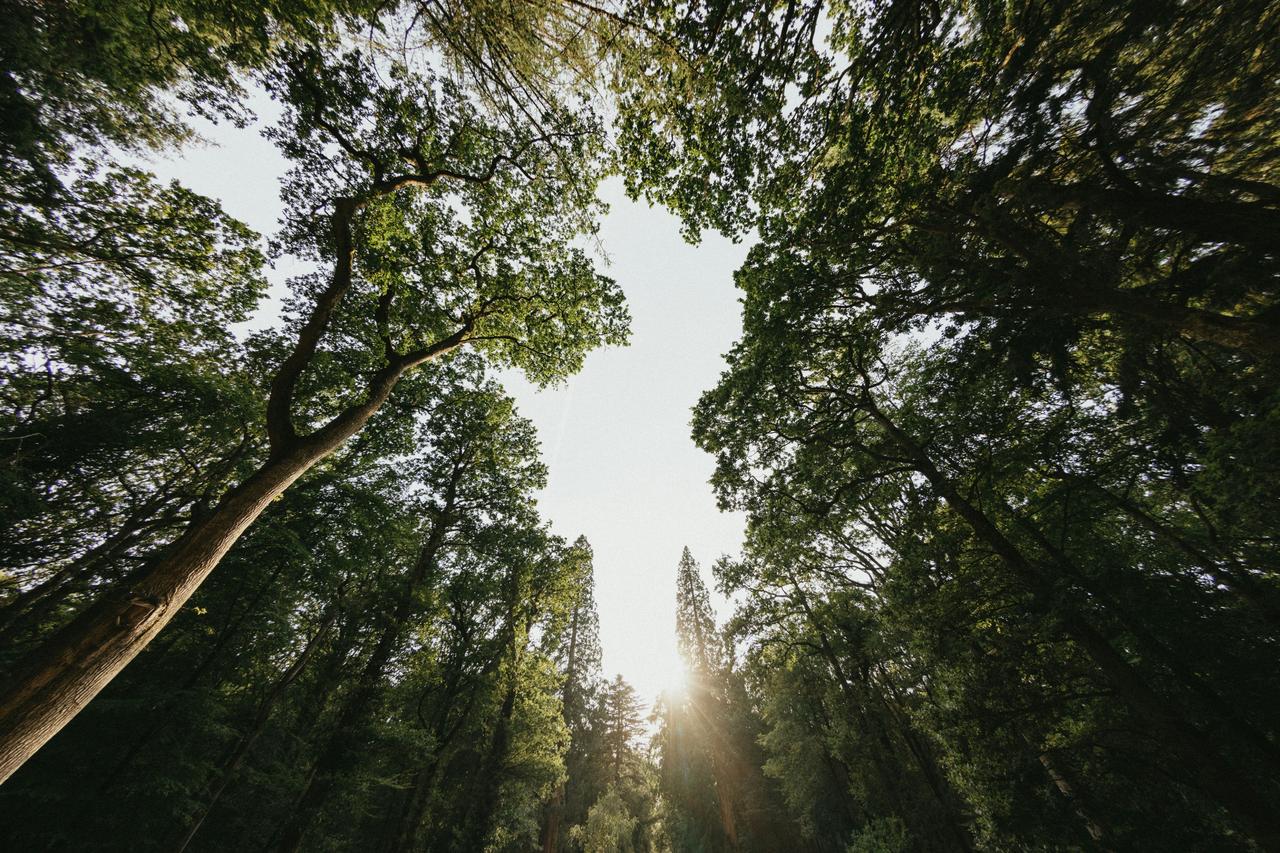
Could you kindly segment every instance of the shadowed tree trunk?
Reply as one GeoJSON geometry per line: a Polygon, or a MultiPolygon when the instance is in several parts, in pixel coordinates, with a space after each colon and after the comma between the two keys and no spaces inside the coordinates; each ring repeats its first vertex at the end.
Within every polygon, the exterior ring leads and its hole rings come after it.
{"type": "Polygon", "coordinates": [[[259,704],[253,720],[229,752],[203,796],[204,804],[199,808],[186,831],[173,849],[178,853],[185,851],[232,780],[241,763],[265,728],[277,703],[283,696],[288,688],[304,670],[314,650],[336,621],[339,611],[337,605],[331,605],[320,625],[297,658],[282,674],[259,704]]]}
{"type": "Polygon", "coordinates": [[[863,398],[863,408],[910,459],[915,468],[1031,593],[1037,609],[1053,623],[1087,655],[1119,698],[1144,719],[1197,776],[1202,784],[1240,823],[1263,850],[1280,850],[1280,815],[1258,779],[1250,777],[1228,762],[1204,733],[1183,719],[1165,698],[1160,696],[1098,630],[1070,609],[1056,607],[1051,581],[1002,533],[984,512],[964,497],[954,483],[939,470],[921,446],[878,408],[868,392],[863,398]]]}

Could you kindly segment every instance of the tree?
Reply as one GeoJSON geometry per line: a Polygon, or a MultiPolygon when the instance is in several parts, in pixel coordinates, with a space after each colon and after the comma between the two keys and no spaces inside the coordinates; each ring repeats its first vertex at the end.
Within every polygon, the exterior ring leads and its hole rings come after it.
{"type": "MultiPolygon", "coordinates": [[[[709,3],[639,5],[639,14],[672,48],[648,55],[645,74],[622,80],[622,148],[633,190],[675,207],[690,228],[756,229],[761,238],[736,278],[744,296],[744,334],[720,383],[697,407],[694,437],[717,458],[716,484],[725,507],[749,513],[748,559],[728,572],[728,587],[746,594],[742,625],[757,649],[753,688],[766,698],[805,679],[811,708],[769,707],[779,727],[814,726],[830,739],[831,777],[848,776],[854,825],[926,827],[962,847],[971,833],[980,844],[1141,843],[1155,832],[1192,846],[1278,843],[1266,802],[1276,793],[1272,667],[1252,655],[1275,642],[1273,526],[1250,511],[1225,511],[1226,494],[1250,496],[1245,506],[1276,506],[1265,428],[1275,420],[1274,255],[1264,246],[1275,225],[1275,179],[1251,115],[1272,98],[1261,80],[1275,60],[1246,21],[1272,18],[1248,5],[1034,7],[709,3]],[[1163,798],[1193,796],[1206,797],[1195,818],[1165,826],[1163,798]],[[901,801],[860,803],[858,793],[886,775],[911,782],[877,787],[901,801]],[[1240,694],[1239,655],[1260,675],[1240,694]],[[839,694],[847,710],[837,716],[820,707],[839,694]],[[1239,65],[1219,61],[1230,54],[1259,57],[1239,65]]],[[[814,787],[779,755],[794,792],[814,787]]]]}
{"type": "Polygon", "coordinates": [[[370,65],[355,54],[328,65],[301,54],[276,84],[292,105],[278,140],[299,165],[285,191],[296,212],[285,231],[294,252],[331,261],[330,277],[301,279],[296,335],[272,378],[265,425],[271,449],[262,463],[185,531],[147,573],[109,592],[28,662],[1,702],[6,775],[72,716],[161,629],[270,501],[369,422],[407,372],[464,346],[477,347],[500,364],[519,366],[538,382],[549,382],[577,368],[587,348],[624,339],[626,321],[619,294],[568,242],[589,225],[595,172],[591,168],[593,130],[566,120],[551,136],[486,127],[458,93],[446,85],[440,98],[402,68],[388,85],[378,85],[370,65]],[[454,192],[471,212],[463,223],[446,200],[454,192]],[[343,332],[338,349],[320,347],[330,329],[343,332]],[[320,395],[337,405],[315,406],[320,395]]]}
{"type": "Polygon", "coordinates": [[[796,832],[777,793],[762,775],[763,758],[758,752],[759,722],[733,663],[733,646],[717,626],[708,591],[693,557],[686,547],[678,565],[676,607],[677,644],[688,667],[688,694],[664,696],[656,713],[662,722],[656,741],[660,756],[661,787],[668,811],[667,834],[676,850],[768,850],[795,843],[796,832]]]}
{"type": "Polygon", "coordinates": [[[585,537],[578,537],[571,551],[577,569],[570,594],[573,603],[567,614],[567,623],[549,636],[558,641],[554,656],[564,678],[561,693],[562,714],[570,735],[570,745],[565,759],[567,778],[559,784],[544,810],[542,833],[543,853],[553,853],[562,847],[562,826],[579,823],[585,817],[594,793],[592,751],[598,742],[592,730],[592,704],[599,688],[602,653],[599,638],[599,619],[594,596],[594,571],[591,548],[585,537]]]}

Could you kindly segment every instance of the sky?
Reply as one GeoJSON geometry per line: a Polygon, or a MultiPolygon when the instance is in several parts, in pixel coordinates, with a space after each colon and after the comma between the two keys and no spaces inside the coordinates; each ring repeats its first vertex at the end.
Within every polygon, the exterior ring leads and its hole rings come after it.
{"type": "MultiPolygon", "coordinates": [[[[704,580],[713,588],[710,566],[719,555],[738,552],[744,527],[741,515],[719,513],[708,482],[714,462],[690,440],[690,410],[702,392],[714,385],[723,367],[722,357],[740,334],[740,307],[731,277],[746,255],[746,246],[708,233],[696,247],[682,240],[677,219],[664,210],[628,200],[616,178],[600,188],[610,207],[599,234],[605,273],[617,280],[627,297],[633,322],[630,345],[589,353],[583,370],[560,386],[538,391],[517,375],[503,375],[521,413],[536,425],[549,471],[548,485],[538,497],[540,511],[555,532],[571,540],[582,534],[592,543],[605,676],[621,673],[648,702],[680,675],[674,635],[674,580],[682,548],[688,546],[703,568],[704,580]]],[[[288,164],[260,133],[261,127],[197,126],[208,143],[184,149],[180,156],[150,159],[144,165],[163,178],[176,178],[193,190],[221,200],[225,211],[266,235],[273,233],[282,211],[277,185],[288,164]]],[[[298,270],[282,262],[272,277],[278,295],[284,278],[298,270]]],[[[268,100],[254,104],[266,122],[275,114],[268,100]]],[[[725,602],[716,595],[724,619],[725,602]]]]}

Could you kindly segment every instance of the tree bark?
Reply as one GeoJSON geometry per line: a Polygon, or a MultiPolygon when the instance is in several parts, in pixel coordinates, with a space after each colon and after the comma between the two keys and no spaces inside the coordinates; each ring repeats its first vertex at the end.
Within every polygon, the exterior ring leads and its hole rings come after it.
{"type": "Polygon", "coordinates": [[[1057,765],[1048,752],[1041,751],[1038,757],[1049,778],[1080,820],[1082,825],[1092,841],[1101,848],[1107,835],[1100,822],[1093,817],[1084,806],[1077,795],[1074,787],[1057,765]]]}
{"type": "MultiPolygon", "coordinates": [[[[571,712],[576,711],[577,643],[581,604],[579,600],[571,612],[569,641],[567,652],[565,682],[562,692],[562,717],[571,730],[571,735],[577,735],[572,730],[574,721],[570,719],[571,712]]],[[[559,837],[567,790],[567,782],[561,782],[556,788],[551,799],[544,808],[544,822],[542,838],[542,853],[555,853],[559,846],[559,837]]]]}
{"type": "MultiPolygon", "coordinates": [[[[478,674],[472,678],[468,695],[464,703],[455,702],[461,690],[461,671],[452,671],[445,693],[440,698],[440,709],[432,729],[437,744],[431,761],[416,773],[413,788],[403,802],[399,817],[398,827],[386,853],[411,853],[417,849],[417,839],[437,782],[437,772],[448,760],[447,754],[469,720],[479,695],[479,686],[500,664],[505,655],[498,653],[490,656],[478,674]],[[457,714],[450,725],[450,712],[455,710],[457,714]]],[[[463,666],[471,643],[466,640],[457,653],[457,667],[463,666]]]]}
{"type": "Polygon", "coordinates": [[[128,589],[120,588],[109,592],[29,657],[0,697],[0,782],[6,779],[84,707],[110,680],[128,664],[174,616],[245,530],[269,504],[321,457],[313,450],[270,461],[239,486],[232,490],[209,517],[191,525],[168,554],[128,589]]]}
{"type": "Polygon", "coordinates": [[[1247,567],[1237,565],[1227,568],[1180,534],[1170,525],[1156,518],[1132,500],[1127,499],[1092,481],[1085,481],[1088,485],[1156,536],[1171,543],[1193,560],[1196,566],[1206,573],[1218,584],[1233,592],[1264,619],[1272,629],[1280,629],[1280,607],[1273,592],[1260,585],[1248,572],[1247,567]]]}
{"type": "Polygon", "coordinates": [[[153,705],[149,711],[152,721],[134,741],[103,778],[98,787],[98,795],[105,795],[113,789],[149,743],[173,721],[172,711],[179,706],[185,693],[193,688],[217,660],[223,650],[275,583],[282,571],[282,567],[278,565],[264,583],[260,586],[245,609],[237,615],[235,611],[240,599],[240,591],[230,605],[228,618],[224,623],[213,646],[168,696],[167,701],[153,705]]]}
{"type": "MultiPolygon", "coordinates": [[[[298,478],[361,430],[388,398],[400,378],[408,369],[464,345],[471,330],[470,324],[419,352],[397,358],[370,379],[367,399],[339,413],[323,427],[304,437],[276,432],[271,456],[255,473],[228,493],[209,515],[192,522],[166,555],[129,587],[112,590],[28,657],[0,696],[0,783],[6,779],[70,720],[163,629],[255,519],[298,478]]],[[[275,420],[271,408],[267,421],[275,420]]]]}
{"type": "Polygon", "coordinates": [[[368,378],[365,401],[349,406],[311,434],[300,436],[292,419],[295,392],[354,277],[355,248],[352,233],[353,219],[373,198],[389,194],[405,186],[427,187],[445,178],[474,183],[487,183],[506,154],[497,156],[483,175],[464,175],[445,168],[383,181],[363,195],[333,199],[334,268],[329,283],[315,299],[290,351],[273,376],[266,408],[266,428],[270,446],[269,459],[242,483],[228,492],[209,515],[193,519],[166,556],[126,588],[113,589],[26,659],[0,695],[0,784],[79,712],[163,629],[266,506],[313,466],[361,430],[386,401],[401,377],[409,370],[466,344],[474,328],[474,318],[467,317],[455,332],[419,349],[398,354],[384,336],[385,366],[368,378]]]}
{"type": "Polygon", "coordinates": [[[544,812],[544,827],[542,841],[542,853],[555,853],[558,849],[560,828],[564,807],[566,787],[563,783],[558,785],[550,801],[546,806],[544,812]]]}

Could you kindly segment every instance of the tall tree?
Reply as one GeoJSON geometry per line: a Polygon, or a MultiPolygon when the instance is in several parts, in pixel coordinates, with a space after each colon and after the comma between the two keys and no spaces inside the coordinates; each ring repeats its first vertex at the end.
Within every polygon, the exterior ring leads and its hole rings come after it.
{"type": "Polygon", "coordinates": [[[599,619],[594,596],[594,571],[591,548],[585,537],[578,537],[572,551],[578,570],[574,578],[573,603],[568,612],[566,624],[553,636],[558,638],[557,663],[564,675],[561,693],[562,713],[571,738],[566,758],[567,778],[558,785],[543,814],[542,845],[544,853],[554,853],[562,848],[564,840],[563,827],[577,823],[585,816],[592,793],[590,755],[593,744],[590,710],[599,685],[602,654],[599,637],[599,619]]]}
{"type": "Polygon", "coordinates": [[[567,243],[591,226],[594,129],[565,117],[552,133],[487,126],[460,93],[445,84],[438,93],[403,67],[386,84],[379,81],[367,57],[351,54],[329,63],[301,53],[274,85],[290,106],[277,140],[298,165],[284,192],[295,210],[285,230],[291,251],[330,262],[330,276],[300,279],[295,334],[270,382],[265,421],[270,450],[259,466],[190,526],[145,573],[109,591],[26,663],[0,700],[0,751],[6,776],[53,734],[156,635],[272,499],[365,426],[407,372],[465,346],[476,347],[499,363],[523,368],[536,382],[550,382],[577,368],[586,349],[625,337],[626,318],[617,289],[567,243]],[[450,198],[468,207],[468,218],[459,217],[450,198]]]}

